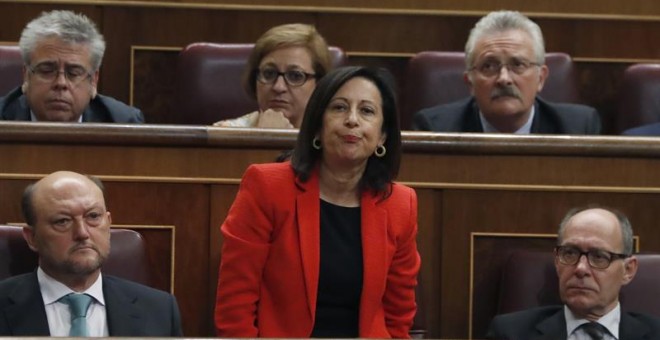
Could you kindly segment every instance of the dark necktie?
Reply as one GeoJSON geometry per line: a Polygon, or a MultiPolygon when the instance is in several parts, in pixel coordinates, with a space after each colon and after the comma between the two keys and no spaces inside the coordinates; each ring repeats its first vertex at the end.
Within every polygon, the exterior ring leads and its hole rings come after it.
{"type": "Polygon", "coordinates": [[[604,335],[607,331],[605,327],[602,325],[596,322],[589,322],[580,326],[584,331],[587,334],[594,340],[602,340],[604,336],[604,335]]]}
{"type": "Polygon", "coordinates": [[[77,294],[73,293],[61,298],[61,301],[67,304],[69,307],[71,315],[71,326],[69,336],[89,336],[87,321],[87,310],[92,300],[91,296],[84,294],[77,294]]]}

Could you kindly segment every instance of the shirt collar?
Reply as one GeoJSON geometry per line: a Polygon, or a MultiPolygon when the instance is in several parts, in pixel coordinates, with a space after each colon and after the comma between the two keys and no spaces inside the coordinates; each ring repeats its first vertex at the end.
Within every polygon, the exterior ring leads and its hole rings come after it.
{"type": "MultiPolygon", "coordinates": [[[[30,111],[31,121],[36,122],[38,121],[37,117],[35,116],[33,111],[31,109],[30,111]]],[[[83,121],[83,115],[81,114],[78,120],[78,123],[82,123],[83,121]]]]}
{"type": "MultiPolygon", "coordinates": [[[[621,315],[620,303],[617,303],[616,307],[614,308],[604,316],[597,320],[597,322],[607,328],[607,329],[614,338],[619,339],[619,326],[621,315]]],[[[572,334],[579,326],[590,321],[586,319],[577,319],[573,313],[568,307],[569,306],[564,305],[564,314],[566,322],[566,329],[568,335],[572,334]]]]}
{"type": "MultiPolygon", "coordinates": [[[[532,105],[529,117],[526,123],[520,128],[513,134],[530,134],[533,120],[535,113],[535,107],[536,106],[532,105]]],[[[499,133],[499,131],[487,121],[481,111],[479,111],[479,118],[481,122],[483,129],[484,133],[499,133]]]]}
{"type": "Polygon", "coordinates": [[[93,297],[96,301],[102,305],[105,305],[104,297],[102,287],[102,275],[99,275],[96,281],[84,292],[75,292],[65,285],[53,278],[44,272],[40,266],[37,270],[37,276],[44,303],[45,306],[56,302],[62,297],[72,293],[84,293],[93,297]]]}

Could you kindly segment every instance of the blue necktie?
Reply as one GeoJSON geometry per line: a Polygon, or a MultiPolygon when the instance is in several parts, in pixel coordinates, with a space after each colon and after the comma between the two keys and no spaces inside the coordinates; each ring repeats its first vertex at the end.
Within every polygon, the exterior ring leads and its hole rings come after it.
{"type": "Polygon", "coordinates": [[[67,304],[69,307],[71,315],[71,326],[69,336],[89,336],[87,324],[87,310],[91,303],[92,299],[90,295],[72,293],[62,298],[61,301],[67,304]]]}

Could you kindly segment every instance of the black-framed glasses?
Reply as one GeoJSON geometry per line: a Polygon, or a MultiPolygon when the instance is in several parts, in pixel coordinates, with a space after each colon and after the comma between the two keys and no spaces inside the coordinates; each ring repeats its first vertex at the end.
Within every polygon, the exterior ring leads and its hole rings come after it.
{"type": "Polygon", "coordinates": [[[315,74],[307,73],[301,70],[288,70],[284,72],[281,72],[275,68],[269,68],[271,67],[257,70],[257,80],[264,84],[272,84],[276,82],[279,76],[283,76],[283,78],[288,85],[296,87],[305,84],[308,79],[315,77],[315,74]]]}
{"type": "Polygon", "coordinates": [[[480,74],[486,77],[493,77],[500,74],[502,68],[506,67],[508,71],[513,73],[517,75],[522,75],[526,73],[529,69],[533,67],[540,66],[539,63],[532,62],[520,59],[515,59],[505,63],[503,63],[497,60],[487,60],[471,68],[470,67],[470,71],[475,70],[480,74]]]}
{"type": "Polygon", "coordinates": [[[589,264],[592,268],[601,269],[605,269],[609,267],[612,262],[618,259],[624,259],[629,257],[630,255],[615,253],[600,249],[591,249],[585,252],[581,251],[579,248],[572,246],[556,246],[555,251],[556,255],[560,263],[567,265],[576,265],[580,260],[580,258],[585,254],[589,264]]]}
{"type": "Polygon", "coordinates": [[[43,82],[53,82],[58,78],[60,74],[63,74],[68,82],[73,85],[77,85],[84,80],[91,78],[92,74],[83,67],[74,65],[70,66],[65,66],[63,71],[60,70],[58,65],[54,63],[42,63],[35,66],[27,66],[28,70],[35,75],[37,79],[43,82]]]}

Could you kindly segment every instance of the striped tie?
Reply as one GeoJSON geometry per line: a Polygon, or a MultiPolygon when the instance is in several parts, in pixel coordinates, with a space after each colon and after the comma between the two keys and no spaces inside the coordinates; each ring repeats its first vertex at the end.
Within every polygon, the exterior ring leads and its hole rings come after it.
{"type": "Polygon", "coordinates": [[[596,340],[602,340],[606,331],[606,328],[602,325],[596,322],[589,322],[580,326],[584,331],[585,333],[591,337],[591,339],[596,340]]]}

